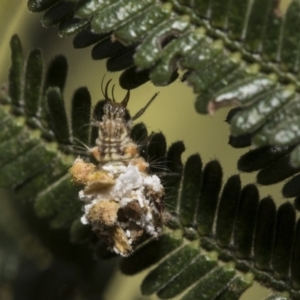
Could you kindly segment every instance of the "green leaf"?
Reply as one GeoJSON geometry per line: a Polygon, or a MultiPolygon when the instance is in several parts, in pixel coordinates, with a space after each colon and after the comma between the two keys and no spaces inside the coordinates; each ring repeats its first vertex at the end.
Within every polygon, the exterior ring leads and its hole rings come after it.
{"type": "Polygon", "coordinates": [[[221,247],[225,247],[229,245],[231,240],[232,235],[234,226],[235,225],[238,206],[241,189],[241,182],[239,176],[235,175],[229,178],[224,186],[222,194],[220,200],[218,211],[218,217],[216,227],[216,234],[218,243],[221,247]]]}
{"type": "Polygon", "coordinates": [[[91,111],[91,97],[87,89],[88,88],[83,87],[78,89],[74,94],[72,101],[72,130],[73,138],[75,138],[75,144],[81,143],[86,144],[90,144],[89,135],[90,130],[89,126],[91,111]]]}
{"type": "Polygon", "coordinates": [[[64,21],[70,16],[72,16],[75,3],[71,1],[59,1],[59,2],[53,5],[45,14],[42,19],[42,24],[46,27],[48,27],[64,21]]]}
{"type": "Polygon", "coordinates": [[[181,272],[185,266],[189,264],[198,254],[198,250],[191,246],[188,245],[181,248],[177,251],[171,255],[162,263],[156,268],[149,273],[144,280],[141,286],[142,293],[145,295],[149,295],[158,290],[167,284],[171,280],[174,278],[174,274],[181,272]]]}
{"type": "Polygon", "coordinates": [[[33,12],[39,12],[44,10],[47,9],[54,4],[60,0],[45,0],[41,1],[37,0],[29,0],[28,3],[28,9],[33,12]]]}
{"type": "Polygon", "coordinates": [[[39,102],[42,100],[38,97],[41,95],[42,82],[43,74],[42,75],[43,67],[43,62],[42,55],[40,50],[31,51],[27,60],[25,75],[24,86],[24,99],[26,99],[25,106],[26,114],[29,116],[34,116],[38,114],[39,102]]]}
{"type": "Polygon", "coordinates": [[[180,209],[179,214],[180,212],[181,223],[187,225],[194,225],[194,220],[195,214],[193,208],[195,208],[200,194],[200,186],[202,175],[201,177],[202,169],[202,164],[199,154],[194,155],[190,156],[185,165],[184,174],[184,179],[181,193],[180,204],[180,209]]]}
{"type": "Polygon", "coordinates": [[[274,249],[272,263],[276,278],[283,279],[289,277],[289,262],[291,258],[292,249],[293,245],[294,234],[295,222],[295,211],[293,207],[290,203],[286,203],[281,205],[277,213],[276,232],[274,244],[274,249]]]}
{"type": "Polygon", "coordinates": [[[222,169],[219,162],[214,160],[205,165],[203,170],[203,174],[199,199],[199,202],[197,206],[197,211],[196,220],[198,233],[201,235],[209,234],[212,230],[215,215],[217,207],[219,193],[221,189],[222,185],[222,178],[223,174],[222,169]]]}
{"type": "Polygon", "coordinates": [[[181,272],[178,273],[174,279],[170,282],[158,292],[158,296],[162,299],[166,299],[174,297],[182,292],[197,281],[199,277],[201,277],[211,271],[217,264],[216,257],[213,257],[213,255],[200,255],[198,254],[193,260],[188,263],[185,263],[184,267],[181,272]]]}
{"type": "Polygon", "coordinates": [[[55,87],[51,88],[49,88],[46,95],[47,99],[48,109],[51,116],[51,126],[54,133],[58,142],[67,144],[70,140],[70,132],[68,127],[68,123],[67,116],[64,104],[64,100],[61,93],[59,88],[55,87]]]}
{"type": "Polygon", "coordinates": [[[257,216],[258,203],[259,199],[258,191],[255,185],[249,184],[242,189],[239,204],[234,234],[234,244],[237,250],[237,256],[242,258],[247,257],[251,254],[252,243],[254,235],[255,224],[255,220],[257,216]]]}
{"type": "Polygon", "coordinates": [[[12,63],[9,74],[9,95],[12,102],[17,108],[21,105],[21,95],[22,85],[23,63],[23,56],[22,49],[20,41],[16,35],[14,35],[11,40],[10,47],[11,45],[11,52],[12,50],[11,57],[12,63]]]}
{"type": "Polygon", "coordinates": [[[266,198],[262,199],[259,203],[257,221],[255,235],[254,250],[254,254],[256,258],[256,265],[261,269],[269,269],[271,261],[272,253],[272,249],[274,237],[274,233],[276,217],[276,208],[273,200],[269,197],[266,198]]]}

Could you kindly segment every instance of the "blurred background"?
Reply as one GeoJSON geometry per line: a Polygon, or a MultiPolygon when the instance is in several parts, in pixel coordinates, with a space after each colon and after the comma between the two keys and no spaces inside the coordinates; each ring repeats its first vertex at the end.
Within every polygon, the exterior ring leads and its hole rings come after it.
{"type": "MultiPolygon", "coordinates": [[[[238,158],[248,149],[238,150],[228,145],[229,128],[225,121],[228,110],[222,109],[213,116],[196,114],[194,107],[195,96],[190,88],[178,80],[169,87],[156,87],[148,83],[137,89],[132,91],[128,108],[132,115],[145,105],[155,92],[160,91],[159,95],[138,121],[146,124],[149,132],[164,132],[169,145],[178,140],[184,141],[186,150],[183,156],[183,162],[191,154],[200,153],[203,163],[207,163],[212,159],[218,159],[223,167],[225,181],[229,176],[237,173],[236,164],[238,158]]],[[[7,79],[10,62],[10,49],[9,44],[12,34],[18,34],[22,43],[25,55],[32,49],[37,47],[42,49],[46,66],[55,55],[63,54],[67,57],[69,64],[68,78],[64,95],[67,107],[75,89],[85,86],[90,90],[94,104],[102,98],[100,86],[102,77],[106,74],[106,79],[112,78],[116,86],[115,93],[116,99],[123,99],[126,92],[118,86],[118,79],[119,73],[107,73],[105,67],[105,61],[93,61],[90,54],[90,48],[74,50],[72,46],[72,37],[63,39],[58,37],[56,28],[44,29],[40,22],[42,14],[32,14],[28,12],[26,0],[0,0],[0,83],[4,83],[7,79]]],[[[139,284],[144,274],[134,278],[124,277],[117,270],[111,278],[103,281],[103,295],[92,299],[106,299],[110,300],[121,299],[155,299],[155,297],[140,297],[139,284]]],[[[13,251],[26,251],[26,244],[20,246],[20,239],[29,231],[21,216],[15,215],[9,201],[9,191],[2,191],[0,202],[1,207],[0,218],[0,229],[15,240],[16,248],[12,245],[13,251]]],[[[48,265],[51,260],[51,254],[37,239],[33,241],[39,245],[40,252],[31,255],[39,255],[39,259],[32,257],[43,267],[48,265]]],[[[261,196],[272,195],[278,202],[283,200],[280,192],[281,186],[273,187],[260,187],[261,196]]],[[[0,300],[14,299],[11,294],[10,287],[0,282],[0,300]]],[[[259,288],[248,290],[242,300],[259,298],[257,292],[264,294],[269,293],[264,289],[259,288]]],[[[255,175],[242,175],[243,184],[255,181],[255,175]]],[[[101,266],[102,271],[108,270],[108,274],[114,270],[115,264],[101,266]]],[[[0,252],[0,260],[8,258],[0,252]]],[[[283,6],[287,5],[289,1],[284,1],[283,6]]],[[[12,278],[17,275],[12,271],[12,278]]],[[[12,262],[15,259],[11,255],[12,262]]]]}

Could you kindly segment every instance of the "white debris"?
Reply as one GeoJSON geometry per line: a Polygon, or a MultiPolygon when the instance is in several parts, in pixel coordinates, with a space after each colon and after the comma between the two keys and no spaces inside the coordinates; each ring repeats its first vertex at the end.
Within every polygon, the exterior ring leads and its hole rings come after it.
{"type": "MultiPolygon", "coordinates": [[[[160,199],[164,192],[163,187],[158,176],[154,175],[148,175],[147,173],[139,171],[138,167],[130,164],[129,165],[111,164],[107,163],[101,168],[114,178],[115,184],[103,190],[96,190],[91,194],[86,194],[84,189],[79,192],[79,197],[85,204],[83,208],[84,213],[80,220],[84,225],[89,223],[95,226],[94,231],[99,230],[99,225],[94,225],[95,223],[89,214],[92,207],[98,203],[111,200],[118,204],[119,208],[122,212],[122,218],[118,215],[116,218],[117,222],[115,226],[122,229],[124,232],[123,240],[127,240],[127,246],[132,250],[132,246],[142,232],[144,232],[152,236],[157,237],[161,232],[161,225],[156,221],[161,219],[158,210],[153,202],[153,197],[160,199]],[[158,215],[155,219],[153,214],[158,215]]],[[[115,252],[125,256],[130,254],[122,250],[118,249],[113,241],[112,246],[115,252]]],[[[100,220],[101,227],[103,231],[107,230],[105,222],[100,220]]],[[[116,213],[114,211],[110,213],[116,213]]]]}

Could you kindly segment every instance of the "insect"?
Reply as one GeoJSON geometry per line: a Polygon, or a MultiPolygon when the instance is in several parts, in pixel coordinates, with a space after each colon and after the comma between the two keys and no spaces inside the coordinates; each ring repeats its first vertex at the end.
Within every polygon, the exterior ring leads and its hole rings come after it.
{"type": "Polygon", "coordinates": [[[91,224],[93,230],[108,246],[110,250],[123,256],[129,256],[143,236],[147,235],[158,238],[162,230],[162,213],[164,189],[158,176],[148,174],[147,170],[149,165],[140,155],[138,146],[130,137],[133,121],[142,115],[157,95],[156,93],[146,105],[135,116],[128,120],[126,118],[126,109],[130,96],[129,90],[121,103],[116,102],[112,91],[112,100],[108,96],[108,89],[110,82],[109,80],[103,92],[106,102],[103,108],[104,113],[101,120],[92,122],[92,125],[98,127],[98,136],[93,147],[87,149],[97,163],[86,162],[79,156],[74,162],[70,169],[70,173],[74,182],[85,186],[79,193],[79,199],[84,202],[84,213],[81,219],[82,224],[91,224]]]}

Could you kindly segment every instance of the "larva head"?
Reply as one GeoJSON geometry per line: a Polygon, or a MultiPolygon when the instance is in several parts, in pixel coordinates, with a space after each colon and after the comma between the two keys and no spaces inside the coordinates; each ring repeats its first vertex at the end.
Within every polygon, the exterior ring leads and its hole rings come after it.
{"type": "Polygon", "coordinates": [[[114,97],[114,86],[113,84],[112,91],[112,100],[108,95],[108,90],[111,80],[109,80],[106,85],[105,90],[104,92],[102,88],[102,92],[107,102],[104,106],[103,109],[104,115],[105,115],[107,119],[115,120],[118,119],[122,119],[126,118],[126,109],[130,96],[130,91],[127,91],[127,93],[124,98],[120,103],[116,102],[116,101],[114,97]]]}

